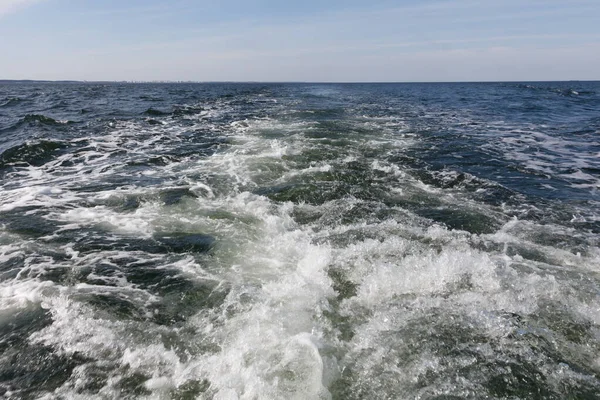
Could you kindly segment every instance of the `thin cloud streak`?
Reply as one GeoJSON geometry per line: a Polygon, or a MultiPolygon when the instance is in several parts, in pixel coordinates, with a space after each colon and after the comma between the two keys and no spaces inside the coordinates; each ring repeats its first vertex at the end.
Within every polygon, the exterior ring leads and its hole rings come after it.
{"type": "MultiPolygon", "coordinates": [[[[442,45],[481,44],[503,42],[517,42],[534,39],[552,40],[569,39],[584,39],[600,42],[600,35],[560,34],[541,34],[537,35],[512,35],[469,38],[444,39],[420,41],[392,42],[384,42],[368,41],[349,45],[339,44],[330,44],[307,47],[298,47],[291,49],[258,49],[239,48],[227,49],[221,52],[227,54],[227,58],[232,58],[232,54],[238,54],[238,58],[273,56],[288,56],[327,53],[341,53],[363,51],[371,51],[379,49],[425,48],[429,46],[442,45]]],[[[219,57],[220,52],[214,52],[226,42],[233,42],[244,36],[239,34],[228,35],[199,38],[192,37],[175,41],[154,42],[130,46],[115,46],[103,49],[86,49],[79,54],[84,55],[105,55],[136,52],[159,51],[196,48],[196,52],[208,57],[219,57]],[[203,49],[210,51],[205,53],[203,49]]],[[[489,48],[491,46],[480,46],[479,50],[489,48]]],[[[282,31],[277,34],[284,34],[282,31]]]]}

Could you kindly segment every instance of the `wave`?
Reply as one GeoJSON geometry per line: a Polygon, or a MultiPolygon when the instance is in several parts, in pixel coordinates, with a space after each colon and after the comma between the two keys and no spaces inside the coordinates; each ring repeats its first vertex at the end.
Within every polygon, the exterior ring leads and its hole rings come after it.
{"type": "Polygon", "coordinates": [[[151,107],[142,113],[144,115],[156,117],[161,116],[165,116],[170,115],[170,113],[155,109],[151,107]]]}
{"type": "Polygon", "coordinates": [[[139,96],[139,99],[147,101],[156,102],[163,101],[163,99],[162,98],[145,95],[139,96]]]}
{"type": "Polygon", "coordinates": [[[73,121],[67,121],[57,120],[53,118],[40,114],[28,114],[19,122],[23,123],[36,124],[52,126],[57,125],[62,125],[66,124],[73,123],[73,121]]]}
{"type": "Polygon", "coordinates": [[[6,150],[0,154],[0,169],[2,169],[10,166],[27,165],[40,166],[52,159],[55,152],[60,149],[68,147],[66,143],[58,141],[43,140],[38,142],[20,144],[6,150]]]}
{"type": "Polygon", "coordinates": [[[172,114],[175,116],[194,115],[199,114],[203,109],[202,107],[188,106],[175,106],[172,114]]]}
{"type": "Polygon", "coordinates": [[[13,131],[20,128],[24,126],[31,127],[35,126],[50,127],[58,127],[67,125],[75,123],[74,121],[66,120],[58,120],[51,117],[46,116],[42,114],[27,114],[22,118],[12,125],[0,130],[0,132],[8,132],[13,131]]]}
{"type": "Polygon", "coordinates": [[[26,100],[16,97],[12,97],[14,98],[6,98],[2,104],[0,104],[0,108],[7,108],[17,106],[20,104],[21,104],[26,100]]]}

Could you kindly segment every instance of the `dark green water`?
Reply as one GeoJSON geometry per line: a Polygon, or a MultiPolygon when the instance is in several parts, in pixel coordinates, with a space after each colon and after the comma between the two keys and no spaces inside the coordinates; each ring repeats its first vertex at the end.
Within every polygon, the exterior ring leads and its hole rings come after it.
{"type": "Polygon", "coordinates": [[[0,396],[18,399],[160,398],[164,399],[600,399],[600,83],[588,82],[542,83],[430,84],[153,84],[6,83],[0,89],[0,396]]]}

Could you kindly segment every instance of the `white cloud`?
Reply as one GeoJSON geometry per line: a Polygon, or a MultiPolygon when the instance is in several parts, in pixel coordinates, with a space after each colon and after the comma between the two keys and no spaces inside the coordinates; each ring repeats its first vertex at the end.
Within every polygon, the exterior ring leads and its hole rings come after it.
{"type": "Polygon", "coordinates": [[[19,9],[41,1],[42,0],[0,0],[0,17],[13,12],[19,9]]]}

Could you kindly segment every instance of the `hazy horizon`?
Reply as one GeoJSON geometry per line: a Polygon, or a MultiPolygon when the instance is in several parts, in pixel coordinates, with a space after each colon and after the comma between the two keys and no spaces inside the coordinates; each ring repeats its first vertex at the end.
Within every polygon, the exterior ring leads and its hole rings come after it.
{"type": "Polygon", "coordinates": [[[51,80],[47,79],[4,79],[0,78],[0,82],[65,83],[111,83],[134,84],[358,84],[356,85],[365,84],[453,84],[502,83],[544,83],[591,82],[600,82],[600,80],[581,80],[577,79],[569,80],[509,80],[495,81],[491,80],[473,81],[257,81],[229,81],[225,80],[219,81],[215,80],[211,81],[177,80],[99,80],[84,80],[62,79],[51,80]]]}

